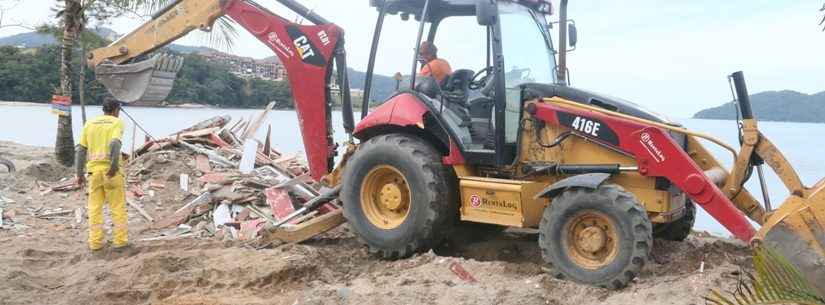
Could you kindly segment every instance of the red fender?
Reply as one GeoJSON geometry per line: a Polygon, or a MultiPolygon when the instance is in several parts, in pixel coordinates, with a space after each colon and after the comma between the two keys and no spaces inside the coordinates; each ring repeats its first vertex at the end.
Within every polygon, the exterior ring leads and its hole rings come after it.
{"type": "Polygon", "coordinates": [[[429,111],[416,96],[408,93],[403,93],[393,97],[377,108],[373,111],[365,118],[358,123],[354,131],[355,136],[359,136],[363,132],[371,128],[384,125],[391,125],[403,127],[412,126],[422,126],[424,114],[429,111]]]}
{"type": "MultiPolygon", "coordinates": [[[[415,95],[408,93],[403,93],[393,97],[370,113],[369,115],[358,123],[354,131],[356,137],[364,136],[364,132],[372,128],[382,126],[390,126],[409,127],[413,126],[422,127],[424,116],[429,111],[415,95]]],[[[449,154],[443,158],[443,163],[447,165],[457,165],[464,164],[465,161],[455,142],[451,139],[449,145],[449,154]]]]}

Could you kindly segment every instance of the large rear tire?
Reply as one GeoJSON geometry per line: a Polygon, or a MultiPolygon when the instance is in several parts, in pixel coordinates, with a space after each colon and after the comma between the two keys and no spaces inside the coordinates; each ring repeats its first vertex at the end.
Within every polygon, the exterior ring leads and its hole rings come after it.
{"type": "Polygon", "coordinates": [[[557,278],[588,284],[610,289],[618,289],[624,287],[639,274],[649,258],[652,242],[652,225],[644,209],[632,195],[616,185],[604,185],[594,190],[581,188],[569,189],[553,199],[552,204],[545,209],[539,228],[540,233],[539,242],[543,258],[548,265],[551,274],[557,278]]]}
{"type": "Polygon", "coordinates": [[[341,193],[344,204],[344,214],[350,225],[369,247],[370,251],[386,259],[404,258],[416,253],[430,250],[442,241],[449,229],[457,212],[457,202],[455,178],[441,162],[441,156],[436,149],[422,139],[415,136],[403,134],[388,134],[374,137],[362,144],[349,162],[343,173],[344,186],[341,193]]]}
{"type": "Polygon", "coordinates": [[[656,238],[673,241],[684,241],[692,231],[696,217],[696,209],[695,205],[691,200],[687,200],[685,204],[685,214],[679,219],[669,223],[654,225],[653,236],[656,238]]]}

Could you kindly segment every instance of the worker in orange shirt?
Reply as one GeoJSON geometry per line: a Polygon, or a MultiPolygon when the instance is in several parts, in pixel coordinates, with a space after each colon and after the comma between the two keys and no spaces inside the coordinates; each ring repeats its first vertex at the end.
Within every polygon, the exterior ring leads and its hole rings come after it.
{"type": "Polygon", "coordinates": [[[418,59],[422,66],[419,75],[423,77],[432,77],[439,84],[443,84],[444,80],[453,72],[451,66],[446,60],[437,57],[438,50],[435,45],[427,41],[423,41],[420,46],[419,50],[418,59]]]}
{"type": "Polygon", "coordinates": [[[104,248],[103,213],[104,202],[108,202],[113,225],[113,247],[122,249],[128,245],[128,216],[125,204],[125,183],[121,168],[121,140],[124,128],[122,120],[118,118],[120,111],[120,103],[113,99],[109,98],[104,101],[103,108],[104,115],[94,118],[86,123],[81,134],[76,156],[77,180],[80,185],[84,185],[88,174],[89,184],[88,188],[89,194],[88,208],[89,230],[88,245],[93,252],[104,248]]]}

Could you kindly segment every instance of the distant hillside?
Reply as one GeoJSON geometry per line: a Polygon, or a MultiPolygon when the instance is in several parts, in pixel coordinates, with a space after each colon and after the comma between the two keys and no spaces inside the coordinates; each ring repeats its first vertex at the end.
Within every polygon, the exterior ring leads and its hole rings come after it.
{"type": "MultiPolygon", "coordinates": [[[[10,46],[28,48],[38,48],[44,46],[57,44],[57,42],[55,38],[49,34],[34,32],[27,32],[0,38],[0,46],[10,46]]],[[[120,35],[110,29],[103,27],[91,30],[104,39],[111,40],[117,39],[120,35]]]]}
{"type": "MultiPolygon", "coordinates": [[[[754,114],[758,120],[769,121],[808,122],[825,123],[825,91],[811,95],[789,90],[771,91],[763,92],[751,95],[751,101],[754,114]]],[[[736,118],[736,111],[733,103],[727,103],[721,106],[703,110],[695,114],[693,118],[708,119],[720,119],[731,120],[736,118]]]]}
{"type": "MultiPolygon", "coordinates": [[[[9,46],[27,48],[38,48],[46,46],[58,44],[55,38],[49,34],[34,32],[28,32],[5,37],[0,37],[0,46],[9,46]]],[[[171,44],[167,47],[171,50],[179,53],[188,54],[194,53],[198,54],[218,52],[217,50],[206,47],[171,44]]],[[[107,28],[103,27],[92,30],[97,34],[103,38],[109,40],[115,40],[121,36],[114,31],[107,28]]]]}
{"type": "MultiPolygon", "coordinates": [[[[380,103],[384,101],[392,95],[395,91],[396,81],[390,76],[375,74],[373,78],[372,84],[371,99],[380,103]]],[[[366,74],[367,73],[354,70],[351,67],[348,71],[348,75],[350,82],[351,89],[359,89],[363,90],[365,86],[366,74]]]]}
{"type": "Polygon", "coordinates": [[[36,48],[47,45],[52,45],[56,43],[56,41],[54,37],[48,34],[44,34],[33,32],[28,33],[23,33],[5,37],[0,38],[0,46],[10,46],[28,48],[36,48]]]}

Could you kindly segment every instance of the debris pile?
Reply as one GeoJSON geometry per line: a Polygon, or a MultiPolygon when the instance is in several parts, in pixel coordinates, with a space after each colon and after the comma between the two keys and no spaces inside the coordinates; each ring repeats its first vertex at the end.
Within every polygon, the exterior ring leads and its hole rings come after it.
{"type": "Polygon", "coordinates": [[[128,206],[135,210],[147,221],[152,223],[149,229],[159,231],[159,235],[143,240],[163,240],[190,237],[215,237],[223,239],[253,240],[265,230],[269,241],[299,242],[343,223],[341,207],[334,202],[326,190],[309,178],[307,166],[295,156],[286,156],[271,148],[269,138],[263,144],[252,138],[267,112],[266,110],[258,119],[248,122],[242,120],[230,125],[231,118],[227,116],[212,118],[164,138],[148,140],[144,145],[133,152],[126,176],[128,206]],[[175,208],[173,212],[153,216],[146,206],[151,203],[158,210],[167,205],[175,208]]]}
{"type": "Polygon", "coordinates": [[[164,138],[149,140],[134,152],[126,173],[127,203],[147,221],[152,223],[148,230],[157,230],[159,235],[143,240],[163,240],[190,237],[213,237],[246,241],[256,239],[265,228],[267,239],[289,242],[299,242],[343,223],[340,206],[331,201],[335,197],[321,194],[332,190],[325,190],[308,176],[309,169],[295,156],[286,156],[271,148],[269,138],[263,144],[251,137],[261,124],[266,111],[258,119],[250,122],[239,121],[230,125],[231,117],[225,116],[212,118],[164,138]],[[158,207],[169,205],[175,209],[162,215],[153,215],[146,207],[151,203],[158,207]]]}

